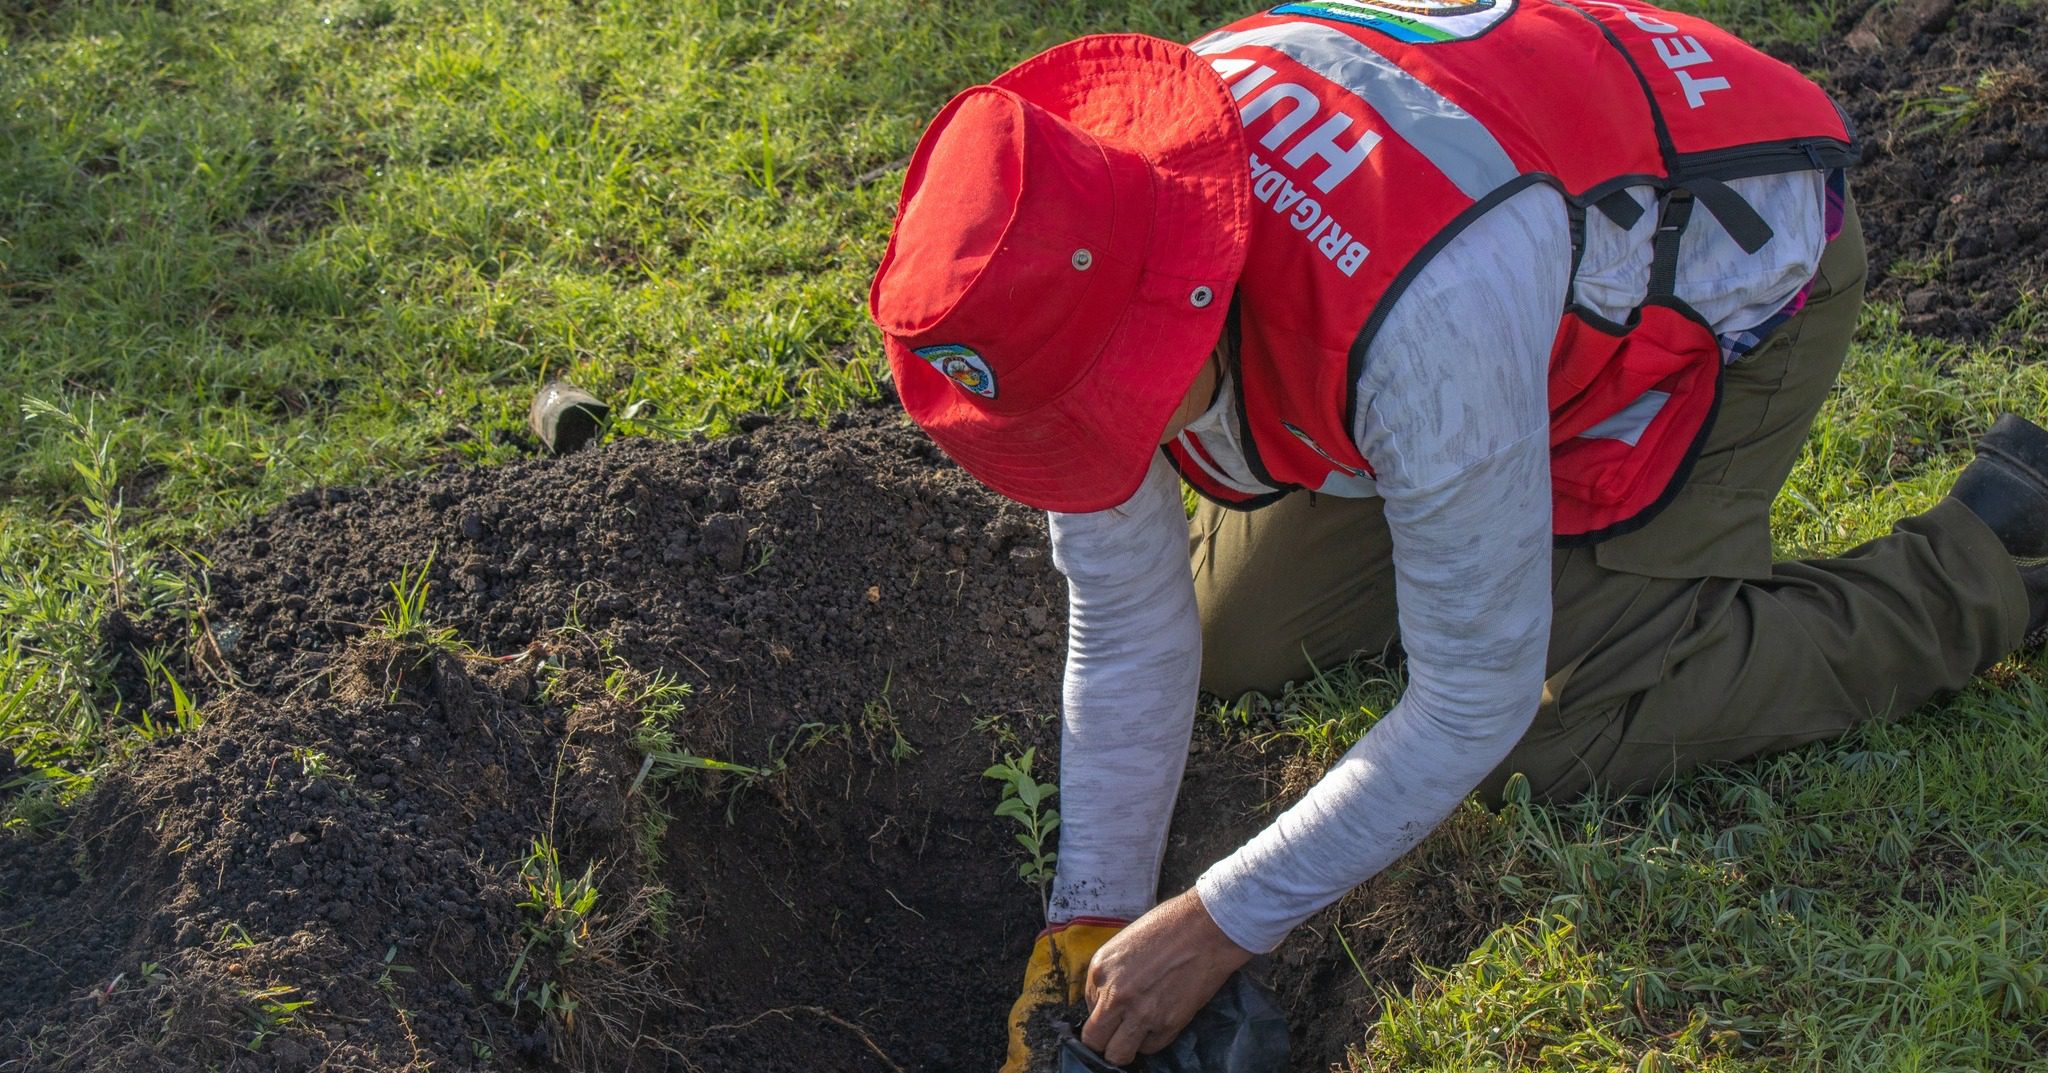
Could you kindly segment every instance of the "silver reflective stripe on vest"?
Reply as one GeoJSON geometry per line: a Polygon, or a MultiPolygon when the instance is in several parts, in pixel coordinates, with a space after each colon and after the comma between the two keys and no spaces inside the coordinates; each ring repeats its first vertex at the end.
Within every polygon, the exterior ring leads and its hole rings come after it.
{"type": "Polygon", "coordinates": [[[1632,447],[1636,446],[1640,438],[1671,397],[1668,392],[1649,390],[1617,413],[1580,433],[1578,438],[1592,438],[1618,440],[1632,447]]]}
{"type": "Polygon", "coordinates": [[[1378,496],[1376,480],[1372,478],[1353,474],[1342,470],[1336,470],[1315,490],[1318,494],[1341,498],[1374,498],[1378,496]]]}
{"type": "Polygon", "coordinates": [[[1219,32],[1194,42],[1193,51],[1206,56],[1248,46],[1262,46],[1280,52],[1364,100],[1398,134],[1426,157],[1468,197],[1476,201],[1520,176],[1520,171],[1482,123],[1391,61],[1336,28],[1303,22],[1271,25],[1239,32],[1219,32]]]}

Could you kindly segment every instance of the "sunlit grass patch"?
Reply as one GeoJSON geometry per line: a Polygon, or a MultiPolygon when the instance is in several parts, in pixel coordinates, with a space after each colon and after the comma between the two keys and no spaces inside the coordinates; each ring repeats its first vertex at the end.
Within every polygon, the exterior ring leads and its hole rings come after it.
{"type": "MultiPolygon", "coordinates": [[[[1773,509],[1773,529],[1781,555],[1830,554],[1885,532],[1893,520],[1927,508],[1940,498],[1970,456],[1971,443],[2003,412],[2014,412],[2038,420],[2048,419],[2048,343],[2033,352],[2014,347],[1959,348],[1899,331],[1897,307],[1878,304],[1866,310],[1863,327],[1840,380],[1810,432],[1806,449],[1773,509]]],[[[2031,303],[2013,314],[2018,327],[2037,315],[2031,303]]],[[[2020,330],[2016,338],[2043,338],[2020,330]]]]}
{"type": "Polygon", "coordinates": [[[1645,798],[1550,808],[1511,805],[1517,831],[1504,851],[1519,861],[1509,882],[1533,910],[1529,919],[1499,931],[1463,964],[1427,973],[1413,995],[1393,1000],[1355,1059],[1359,1069],[2024,1069],[2039,1061],[2039,1026],[2048,1020],[2048,908],[2038,896],[2048,868],[2048,797],[2037,763],[2048,744],[2048,686],[2015,672],[2002,687],[1986,684],[1940,710],[1862,730],[1839,743],[1718,770],[1645,798]]]}

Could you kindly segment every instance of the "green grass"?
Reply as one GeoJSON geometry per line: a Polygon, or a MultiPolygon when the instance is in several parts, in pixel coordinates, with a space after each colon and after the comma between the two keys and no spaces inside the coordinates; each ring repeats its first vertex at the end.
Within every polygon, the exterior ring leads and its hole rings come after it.
{"type": "Polygon", "coordinates": [[[595,864],[587,864],[580,877],[571,879],[551,838],[535,839],[518,875],[525,894],[517,906],[523,910],[521,944],[505,981],[495,993],[496,1000],[516,1008],[530,1003],[541,1016],[573,1022],[578,1003],[574,995],[564,992],[551,978],[529,988],[524,978],[529,959],[539,952],[558,965],[575,959],[590,939],[600,893],[594,877],[595,864]]]}
{"type": "MultiPolygon", "coordinates": [[[[834,3],[176,0],[155,4],[30,0],[0,8],[0,578],[0,734],[38,788],[12,800],[10,820],[37,823],[111,758],[191,715],[181,704],[149,724],[118,708],[98,641],[106,618],[205,602],[166,567],[212,532],[313,484],[362,482],[447,461],[499,462],[521,454],[523,406],[543,377],[564,374],[641,414],[620,432],[722,431],[739,413],[767,408],[818,416],[873,392],[880,350],[861,313],[869,274],[885,240],[905,154],[946,96],[1049,44],[1089,30],[1141,30],[1184,39],[1247,8],[1216,3],[834,3]]],[[[1379,1027],[1359,1034],[1361,1069],[2016,1069],[2043,1050],[2048,814],[2039,767],[2048,743],[2035,666],[2009,666],[1969,695],[1838,744],[1695,780],[1648,801],[1513,811],[1494,845],[1530,915],[1389,1008],[1379,1027]]],[[[1999,409],[2048,413],[2042,352],[1962,351],[1901,335],[1895,311],[1879,308],[1774,517],[1785,553],[1840,549],[1933,502],[1999,409]]],[[[1296,695],[1282,730],[1333,756],[1390,704],[1398,683],[1342,672],[1296,695]]],[[[1704,0],[1696,9],[1755,35],[1810,42],[1829,31],[1832,7],[1775,0],[1704,0]]],[[[2039,303],[2016,314],[2043,337],[2039,303]]]]}
{"type": "Polygon", "coordinates": [[[2040,1069],[2048,1015],[2048,908],[2039,897],[2048,871],[2048,791],[2038,760],[2048,748],[2048,683],[2015,671],[1935,712],[1869,728],[1835,744],[1707,774],[1644,799],[1508,811],[1509,830],[1496,848],[1520,863],[1508,881],[1530,909],[1530,919],[1497,932],[1466,963],[1431,973],[1414,996],[1390,1003],[1358,1061],[1359,1069],[1637,1069],[1654,1053],[1664,1069],[1955,1070],[2040,1069]]]}

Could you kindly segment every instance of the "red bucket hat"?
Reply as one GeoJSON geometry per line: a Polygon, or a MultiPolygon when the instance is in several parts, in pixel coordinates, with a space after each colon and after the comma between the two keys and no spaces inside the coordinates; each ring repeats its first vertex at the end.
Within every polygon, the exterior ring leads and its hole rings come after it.
{"type": "Polygon", "coordinates": [[[1141,483],[1164,428],[1220,334],[1248,244],[1251,199],[1243,131],[1232,97],[1209,65],[1184,45],[1136,34],[1091,36],[1056,47],[953,99],[926,130],[909,166],[895,226],[869,298],[905,409],[952,458],[995,491],[1032,506],[1067,512],[1105,509],[1125,501],[1141,483]]]}

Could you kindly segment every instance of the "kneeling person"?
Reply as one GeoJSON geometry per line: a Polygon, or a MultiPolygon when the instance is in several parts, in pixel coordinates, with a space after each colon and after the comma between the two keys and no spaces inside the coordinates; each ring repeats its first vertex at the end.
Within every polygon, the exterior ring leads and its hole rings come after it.
{"type": "Polygon", "coordinates": [[[920,142],[871,300],[906,409],[955,460],[998,492],[1049,511],[1055,559],[1071,585],[1060,786],[1064,822],[1050,924],[1012,1021],[1011,1069],[1030,1059],[1018,1028],[1036,1003],[1087,997],[1084,1041],[1118,1064],[1167,1045],[1231,972],[1417,843],[1473,789],[1493,797],[1516,771],[1544,798],[1644,786],[1708,762],[1794,746],[1958,687],[2048,619],[2048,568],[2016,566],[2048,551],[2048,434],[2014,417],[2000,423],[1952,498],[1840,559],[1772,563],[1768,511],[1844,358],[1863,292],[1863,247],[1845,177],[1854,136],[1817,86],[1703,21],[1631,1],[1502,2],[1432,18],[1360,2],[1277,7],[1183,46],[1135,35],[1084,38],[1041,55],[949,102],[920,142]],[[1159,866],[1200,685],[1223,695],[1262,691],[1398,637],[1408,656],[1403,698],[1303,799],[1179,896],[1155,905],[1159,866]],[[1183,480],[1205,496],[1190,528],[1179,494],[1183,480]]]}

